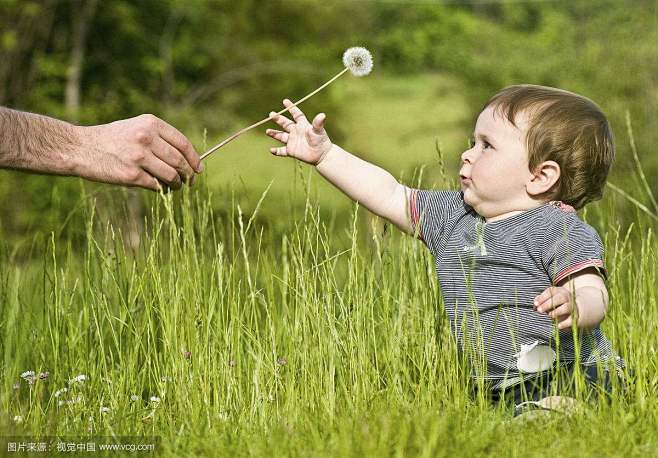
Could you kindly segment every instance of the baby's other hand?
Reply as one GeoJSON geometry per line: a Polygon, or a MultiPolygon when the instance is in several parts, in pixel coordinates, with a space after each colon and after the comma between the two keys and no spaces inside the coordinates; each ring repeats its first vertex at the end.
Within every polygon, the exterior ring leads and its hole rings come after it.
{"type": "Polygon", "coordinates": [[[546,314],[550,317],[557,320],[559,330],[570,328],[572,324],[572,315],[577,319],[577,313],[578,311],[575,298],[569,290],[565,287],[551,286],[545,290],[534,299],[534,307],[538,312],[546,314]]]}
{"type": "Polygon", "coordinates": [[[283,103],[286,108],[292,107],[289,111],[292,116],[293,121],[282,115],[271,112],[269,117],[284,130],[267,129],[266,134],[284,144],[284,146],[270,148],[271,153],[277,156],[289,156],[316,166],[324,157],[333,145],[324,128],[324,124],[326,117],[324,113],[318,114],[310,124],[303,112],[286,98],[283,103]]]}

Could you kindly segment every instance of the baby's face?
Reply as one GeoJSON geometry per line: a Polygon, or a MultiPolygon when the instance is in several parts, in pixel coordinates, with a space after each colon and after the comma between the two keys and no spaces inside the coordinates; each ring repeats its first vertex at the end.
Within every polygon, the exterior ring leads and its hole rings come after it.
{"type": "Polygon", "coordinates": [[[523,210],[527,207],[527,198],[526,185],[533,176],[529,170],[525,139],[528,117],[523,113],[519,114],[515,120],[518,128],[511,124],[502,113],[494,113],[494,107],[490,106],[481,112],[477,120],[473,137],[470,142],[471,147],[462,154],[463,164],[460,171],[461,183],[465,202],[475,209],[480,215],[488,219],[514,211],[523,210]]]}

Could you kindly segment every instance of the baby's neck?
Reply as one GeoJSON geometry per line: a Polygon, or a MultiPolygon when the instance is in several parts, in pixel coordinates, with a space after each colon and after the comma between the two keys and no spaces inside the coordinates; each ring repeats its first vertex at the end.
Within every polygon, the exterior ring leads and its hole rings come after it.
{"type": "Polygon", "coordinates": [[[498,215],[484,218],[486,223],[502,220],[520,213],[522,213],[528,210],[515,210],[498,215]]]}
{"type": "Polygon", "coordinates": [[[513,210],[506,211],[502,213],[494,215],[484,216],[483,217],[486,223],[503,220],[513,216],[539,207],[545,204],[548,201],[533,201],[533,202],[521,209],[513,210]]]}

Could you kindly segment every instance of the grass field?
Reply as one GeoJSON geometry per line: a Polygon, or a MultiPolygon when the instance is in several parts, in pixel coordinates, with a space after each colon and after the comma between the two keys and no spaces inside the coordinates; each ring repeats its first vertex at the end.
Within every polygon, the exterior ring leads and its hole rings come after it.
{"type": "MultiPolygon", "coordinates": [[[[119,232],[97,216],[93,196],[82,193],[75,218],[86,227],[83,242],[41,234],[16,247],[0,243],[0,315],[1,337],[0,429],[4,435],[43,435],[158,436],[163,456],[371,456],[394,455],[427,456],[643,456],[658,455],[658,337],[655,332],[658,253],[655,218],[611,191],[582,215],[599,231],[605,243],[611,305],[602,329],[634,372],[633,384],[624,396],[615,390],[611,403],[594,403],[569,417],[558,414],[532,422],[513,422],[510,410],[490,407],[481,398],[469,396],[468,366],[461,363],[445,320],[431,255],[419,241],[382,228],[338,193],[312,179],[313,171],[267,154],[268,139],[249,136],[213,157],[201,186],[172,195],[150,196],[143,238],[136,253],[126,249],[119,232]],[[330,218],[336,211],[348,217],[330,218]]],[[[379,97],[368,92],[348,116],[358,135],[346,135],[345,147],[387,167],[396,175],[413,176],[417,165],[434,161],[425,171],[427,182],[441,183],[431,127],[433,114],[446,133],[468,116],[457,98],[452,101],[454,117],[440,118],[446,107],[433,106],[429,94],[443,85],[427,75],[426,92],[407,105],[405,82],[384,81],[371,85],[388,92],[390,115],[368,120],[368,105],[379,97]],[[414,124],[421,134],[387,140],[387,131],[413,132],[414,124]]],[[[445,136],[446,151],[458,151],[461,133],[445,136]]],[[[624,189],[643,202],[647,199],[630,179],[624,189]]],[[[336,97],[355,98],[351,80],[336,97]]]]}

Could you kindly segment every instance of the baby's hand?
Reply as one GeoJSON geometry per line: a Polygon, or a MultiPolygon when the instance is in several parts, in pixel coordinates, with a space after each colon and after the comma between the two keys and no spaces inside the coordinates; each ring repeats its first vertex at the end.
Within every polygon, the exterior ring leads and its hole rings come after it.
{"type": "MultiPolygon", "coordinates": [[[[266,134],[286,145],[270,149],[271,153],[277,156],[289,156],[316,166],[324,157],[330,149],[332,144],[324,128],[325,115],[321,113],[316,116],[310,124],[302,111],[297,107],[293,107],[289,110],[294,120],[293,121],[284,116],[271,112],[269,117],[285,131],[267,129],[266,134]]],[[[286,99],[282,102],[287,109],[293,105],[290,100],[286,99]]]]}
{"type": "Polygon", "coordinates": [[[572,314],[577,318],[577,307],[575,298],[567,288],[563,287],[555,287],[551,286],[545,290],[534,299],[534,308],[541,313],[545,313],[552,318],[557,319],[558,323],[558,329],[562,330],[571,327],[572,323],[572,314]]]}

